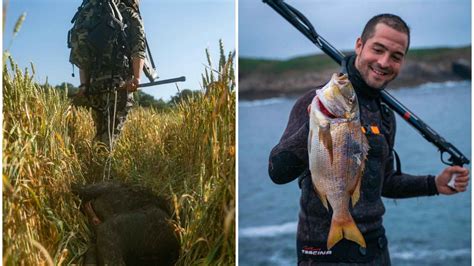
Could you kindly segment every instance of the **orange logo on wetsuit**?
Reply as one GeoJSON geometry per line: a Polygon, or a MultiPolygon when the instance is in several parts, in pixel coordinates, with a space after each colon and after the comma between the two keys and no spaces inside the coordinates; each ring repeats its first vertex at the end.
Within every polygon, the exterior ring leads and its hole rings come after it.
{"type": "Polygon", "coordinates": [[[380,130],[378,126],[377,125],[374,125],[370,126],[362,126],[361,129],[364,134],[371,134],[378,135],[380,134],[380,130]]]}

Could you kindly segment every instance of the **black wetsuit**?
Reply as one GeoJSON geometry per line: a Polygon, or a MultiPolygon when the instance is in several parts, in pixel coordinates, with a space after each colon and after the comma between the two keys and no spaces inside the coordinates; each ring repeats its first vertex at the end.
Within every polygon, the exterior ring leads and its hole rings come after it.
{"type": "Polygon", "coordinates": [[[371,88],[363,81],[359,73],[354,66],[355,56],[346,58],[345,64],[351,82],[355,88],[359,103],[361,124],[368,130],[366,134],[370,147],[361,185],[360,200],[350,212],[367,243],[367,249],[360,248],[356,243],[343,239],[329,252],[325,248],[333,210],[327,211],[314,191],[310,173],[308,169],[308,158],[307,143],[309,128],[309,117],[307,109],[315,95],[315,90],[310,91],[297,100],[290,114],[288,125],[279,142],[271,152],[269,162],[269,175],[276,184],[285,184],[297,178],[301,189],[300,208],[297,235],[297,245],[298,261],[300,265],[310,265],[314,262],[354,262],[363,265],[391,265],[382,220],[385,209],[381,196],[392,198],[403,198],[438,194],[433,176],[414,176],[398,172],[394,169],[393,150],[396,127],[394,113],[381,103],[379,90],[371,88]]]}

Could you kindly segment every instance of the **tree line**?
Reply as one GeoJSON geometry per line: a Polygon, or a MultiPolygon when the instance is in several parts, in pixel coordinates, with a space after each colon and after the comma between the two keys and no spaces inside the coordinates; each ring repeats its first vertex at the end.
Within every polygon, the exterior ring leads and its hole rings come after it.
{"type": "MultiPolygon", "coordinates": [[[[135,94],[135,98],[137,105],[144,107],[150,107],[159,110],[166,110],[173,107],[183,101],[197,94],[202,93],[199,91],[193,91],[188,89],[184,89],[178,92],[168,101],[164,101],[161,97],[160,99],[156,99],[151,95],[144,92],[140,90],[135,94]]],[[[79,90],[79,88],[70,83],[64,82],[58,85],[53,88],[63,91],[67,91],[68,98],[72,100],[73,104],[79,106],[85,106],[86,99],[84,98],[75,97],[79,90]]]]}

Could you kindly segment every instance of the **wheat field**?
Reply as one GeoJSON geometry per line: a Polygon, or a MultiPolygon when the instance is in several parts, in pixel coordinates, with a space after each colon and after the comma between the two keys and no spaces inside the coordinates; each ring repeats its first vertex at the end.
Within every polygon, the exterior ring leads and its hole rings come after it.
{"type": "Polygon", "coordinates": [[[236,102],[234,68],[234,53],[225,54],[222,42],[219,63],[215,69],[207,53],[209,66],[203,71],[201,92],[182,102],[166,113],[149,108],[135,107],[131,112],[114,149],[110,154],[93,141],[94,131],[90,110],[73,106],[66,93],[34,82],[34,67],[22,71],[8,55],[4,55],[3,80],[3,265],[62,265],[81,262],[81,256],[86,250],[93,233],[79,207],[81,201],[70,192],[71,184],[76,183],[84,184],[110,179],[146,186],[155,193],[172,199],[175,210],[175,224],[181,238],[182,251],[177,265],[235,265],[235,110],[236,102]],[[102,174],[107,161],[110,166],[110,176],[102,174]]]}

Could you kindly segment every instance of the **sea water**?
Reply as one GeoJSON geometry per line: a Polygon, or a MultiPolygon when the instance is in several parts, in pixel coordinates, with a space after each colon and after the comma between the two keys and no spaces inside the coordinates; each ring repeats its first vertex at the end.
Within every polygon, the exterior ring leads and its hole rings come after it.
{"type": "MultiPolygon", "coordinates": [[[[270,150],[276,145],[284,130],[292,107],[296,99],[292,98],[275,98],[258,101],[240,101],[239,106],[239,265],[296,265],[296,231],[300,192],[296,181],[283,185],[276,185],[270,180],[267,169],[270,150]]],[[[470,188],[467,192],[449,196],[436,196],[405,199],[384,199],[386,213],[383,217],[388,239],[392,265],[471,265],[471,201],[470,188]]],[[[412,88],[407,88],[391,91],[394,96],[433,129],[454,145],[471,160],[471,82],[459,82],[431,83],[412,88]]],[[[437,174],[446,166],[441,163],[439,150],[424,139],[417,131],[397,116],[397,132],[395,148],[401,159],[403,172],[414,174],[437,174]]]]}

